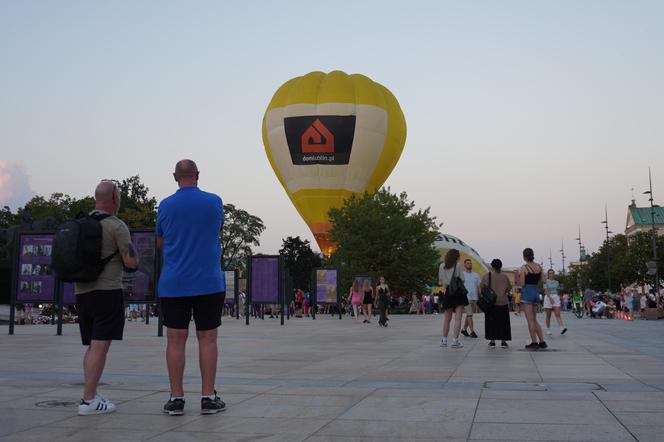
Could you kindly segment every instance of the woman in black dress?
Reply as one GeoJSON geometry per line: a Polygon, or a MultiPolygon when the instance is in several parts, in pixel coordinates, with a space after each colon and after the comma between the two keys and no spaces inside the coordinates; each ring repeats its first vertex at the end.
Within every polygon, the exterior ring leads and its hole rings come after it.
{"type": "Polygon", "coordinates": [[[502,263],[500,259],[494,259],[491,263],[491,270],[483,276],[480,286],[480,290],[490,287],[496,293],[496,304],[487,312],[485,312],[485,339],[489,340],[489,348],[496,348],[495,340],[501,340],[501,348],[508,348],[507,341],[511,341],[511,329],[509,311],[509,301],[508,294],[512,287],[511,283],[506,275],[501,273],[502,263]]]}
{"type": "Polygon", "coordinates": [[[387,327],[387,309],[389,304],[390,294],[389,288],[385,282],[385,278],[381,276],[379,279],[379,284],[376,288],[378,305],[380,316],[379,325],[383,327],[387,327]]]}

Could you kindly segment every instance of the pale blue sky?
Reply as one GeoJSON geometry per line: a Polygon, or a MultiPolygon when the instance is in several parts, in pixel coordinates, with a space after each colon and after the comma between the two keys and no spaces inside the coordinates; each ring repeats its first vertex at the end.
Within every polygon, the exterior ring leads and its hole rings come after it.
{"type": "Polygon", "coordinates": [[[611,229],[622,232],[633,185],[642,205],[649,164],[653,169],[656,200],[664,200],[664,1],[358,2],[160,1],[4,1],[0,3],[0,160],[24,166],[32,190],[43,195],[59,190],[74,195],[88,194],[99,178],[122,178],[138,173],[159,200],[175,189],[170,173],[176,160],[191,156],[202,170],[201,186],[263,218],[267,226],[260,251],[275,252],[287,234],[313,239],[276,179],[265,156],[260,131],[262,115],[274,91],[289,78],[315,70],[360,72],[387,86],[400,101],[408,124],[408,138],[401,160],[386,184],[396,191],[405,190],[420,207],[431,206],[446,231],[467,241],[488,260],[501,256],[507,265],[518,265],[522,247],[531,246],[545,260],[551,247],[558,267],[560,242],[563,238],[571,258],[579,257],[574,239],[580,223],[590,251],[601,243],[604,203],[608,202],[611,229]]]}

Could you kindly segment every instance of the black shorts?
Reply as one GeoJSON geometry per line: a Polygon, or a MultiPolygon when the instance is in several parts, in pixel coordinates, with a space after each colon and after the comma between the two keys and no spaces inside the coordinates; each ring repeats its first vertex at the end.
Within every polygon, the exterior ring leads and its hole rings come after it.
{"type": "Polygon", "coordinates": [[[83,345],[90,345],[91,340],[98,340],[102,341],[115,340],[122,340],[123,336],[124,320],[124,309],[123,292],[120,288],[115,290],[98,290],[76,295],[76,306],[78,313],[79,326],[83,345]]]}
{"type": "Polygon", "coordinates": [[[215,293],[215,294],[195,296],[177,297],[162,297],[161,300],[163,323],[166,327],[176,329],[188,329],[193,314],[196,330],[201,331],[205,331],[218,328],[221,324],[221,319],[225,297],[225,292],[215,293]]]}

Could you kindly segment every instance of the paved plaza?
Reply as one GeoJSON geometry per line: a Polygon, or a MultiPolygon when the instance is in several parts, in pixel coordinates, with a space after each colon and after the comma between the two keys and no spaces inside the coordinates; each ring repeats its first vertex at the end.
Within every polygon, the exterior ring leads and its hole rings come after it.
{"type": "MultiPolygon", "coordinates": [[[[438,316],[393,316],[387,329],[322,316],[315,320],[291,319],[283,328],[275,318],[255,321],[248,327],[234,319],[225,319],[221,329],[221,352],[218,389],[229,409],[219,415],[201,416],[196,342],[190,340],[185,377],[187,403],[185,416],[171,417],[160,412],[168,396],[168,381],[164,358],[166,339],[157,337],[157,324],[127,323],[124,341],[112,345],[100,392],[118,404],[118,412],[109,415],[76,417],[76,405],[81,393],[81,362],[83,351],[75,325],[64,326],[64,336],[55,336],[54,326],[18,326],[14,336],[8,336],[6,325],[0,338],[0,439],[9,441],[56,440],[84,441],[123,440],[185,441],[192,440],[254,441],[421,441],[482,440],[597,441],[662,440],[664,429],[664,321],[634,321],[577,319],[566,315],[570,330],[567,335],[549,338],[550,351],[529,352],[522,349],[527,337],[524,318],[512,316],[513,341],[510,349],[488,349],[485,340],[464,338],[464,349],[439,348],[441,322],[438,316]]],[[[478,333],[483,330],[483,315],[476,315],[478,333]]]]}

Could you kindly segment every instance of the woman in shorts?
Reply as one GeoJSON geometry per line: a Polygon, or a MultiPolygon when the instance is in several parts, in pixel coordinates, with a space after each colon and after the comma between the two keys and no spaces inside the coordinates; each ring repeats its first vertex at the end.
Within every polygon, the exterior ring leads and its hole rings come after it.
{"type": "Polygon", "coordinates": [[[544,306],[546,317],[546,335],[552,335],[551,329],[550,331],[552,311],[555,315],[556,320],[561,336],[567,332],[567,328],[563,324],[561,317],[561,299],[558,291],[559,289],[559,283],[555,278],[555,270],[549,269],[547,273],[547,279],[544,283],[545,296],[544,297],[544,306]]]}
{"type": "Polygon", "coordinates": [[[543,279],[543,270],[541,266],[534,261],[534,252],[530,247],[523,250],[523,257],[525,264],[519,269],[520,279],[523,283],[521,298],[521,305],[527,319],[528,329],[531,339],[531,343],[526,345],[526,349],[532,350],[547,348],[541,327],[538,322],[536,317],[540,302],[539,291],[539,285],[543,279]]]}
{"type": "Polygon", "coordinates": [[[466,306],[470,304],[466,295],[458,296],[452,293],[449,287],[453,278],[458,276],[464,282],[464,272],[460,263],[460,254],[458,250],[454,249],[450,249],[446,254],[443,262],[439,268],[439,284],[446,288],[442,301],[442,308],[444,313],[443,324],[443,336],[441,342],[441,347],[447,347],[448,336],[453,313],[455,317],[454,332],[454,339],[452,344],[452,348],[461,348],[463,346],[459,339],[461,327],[461,321],[465,305],[466,306]]]}
{"type": "Polygon", "coordinates": [[[365,318],[362,323],[370,323],[371,321],[372,308],[374,301],[373,290],[368,278],[364,280],[362,291],[363,295],[362,305],[363,303],[363,311],[365,318]]]}

